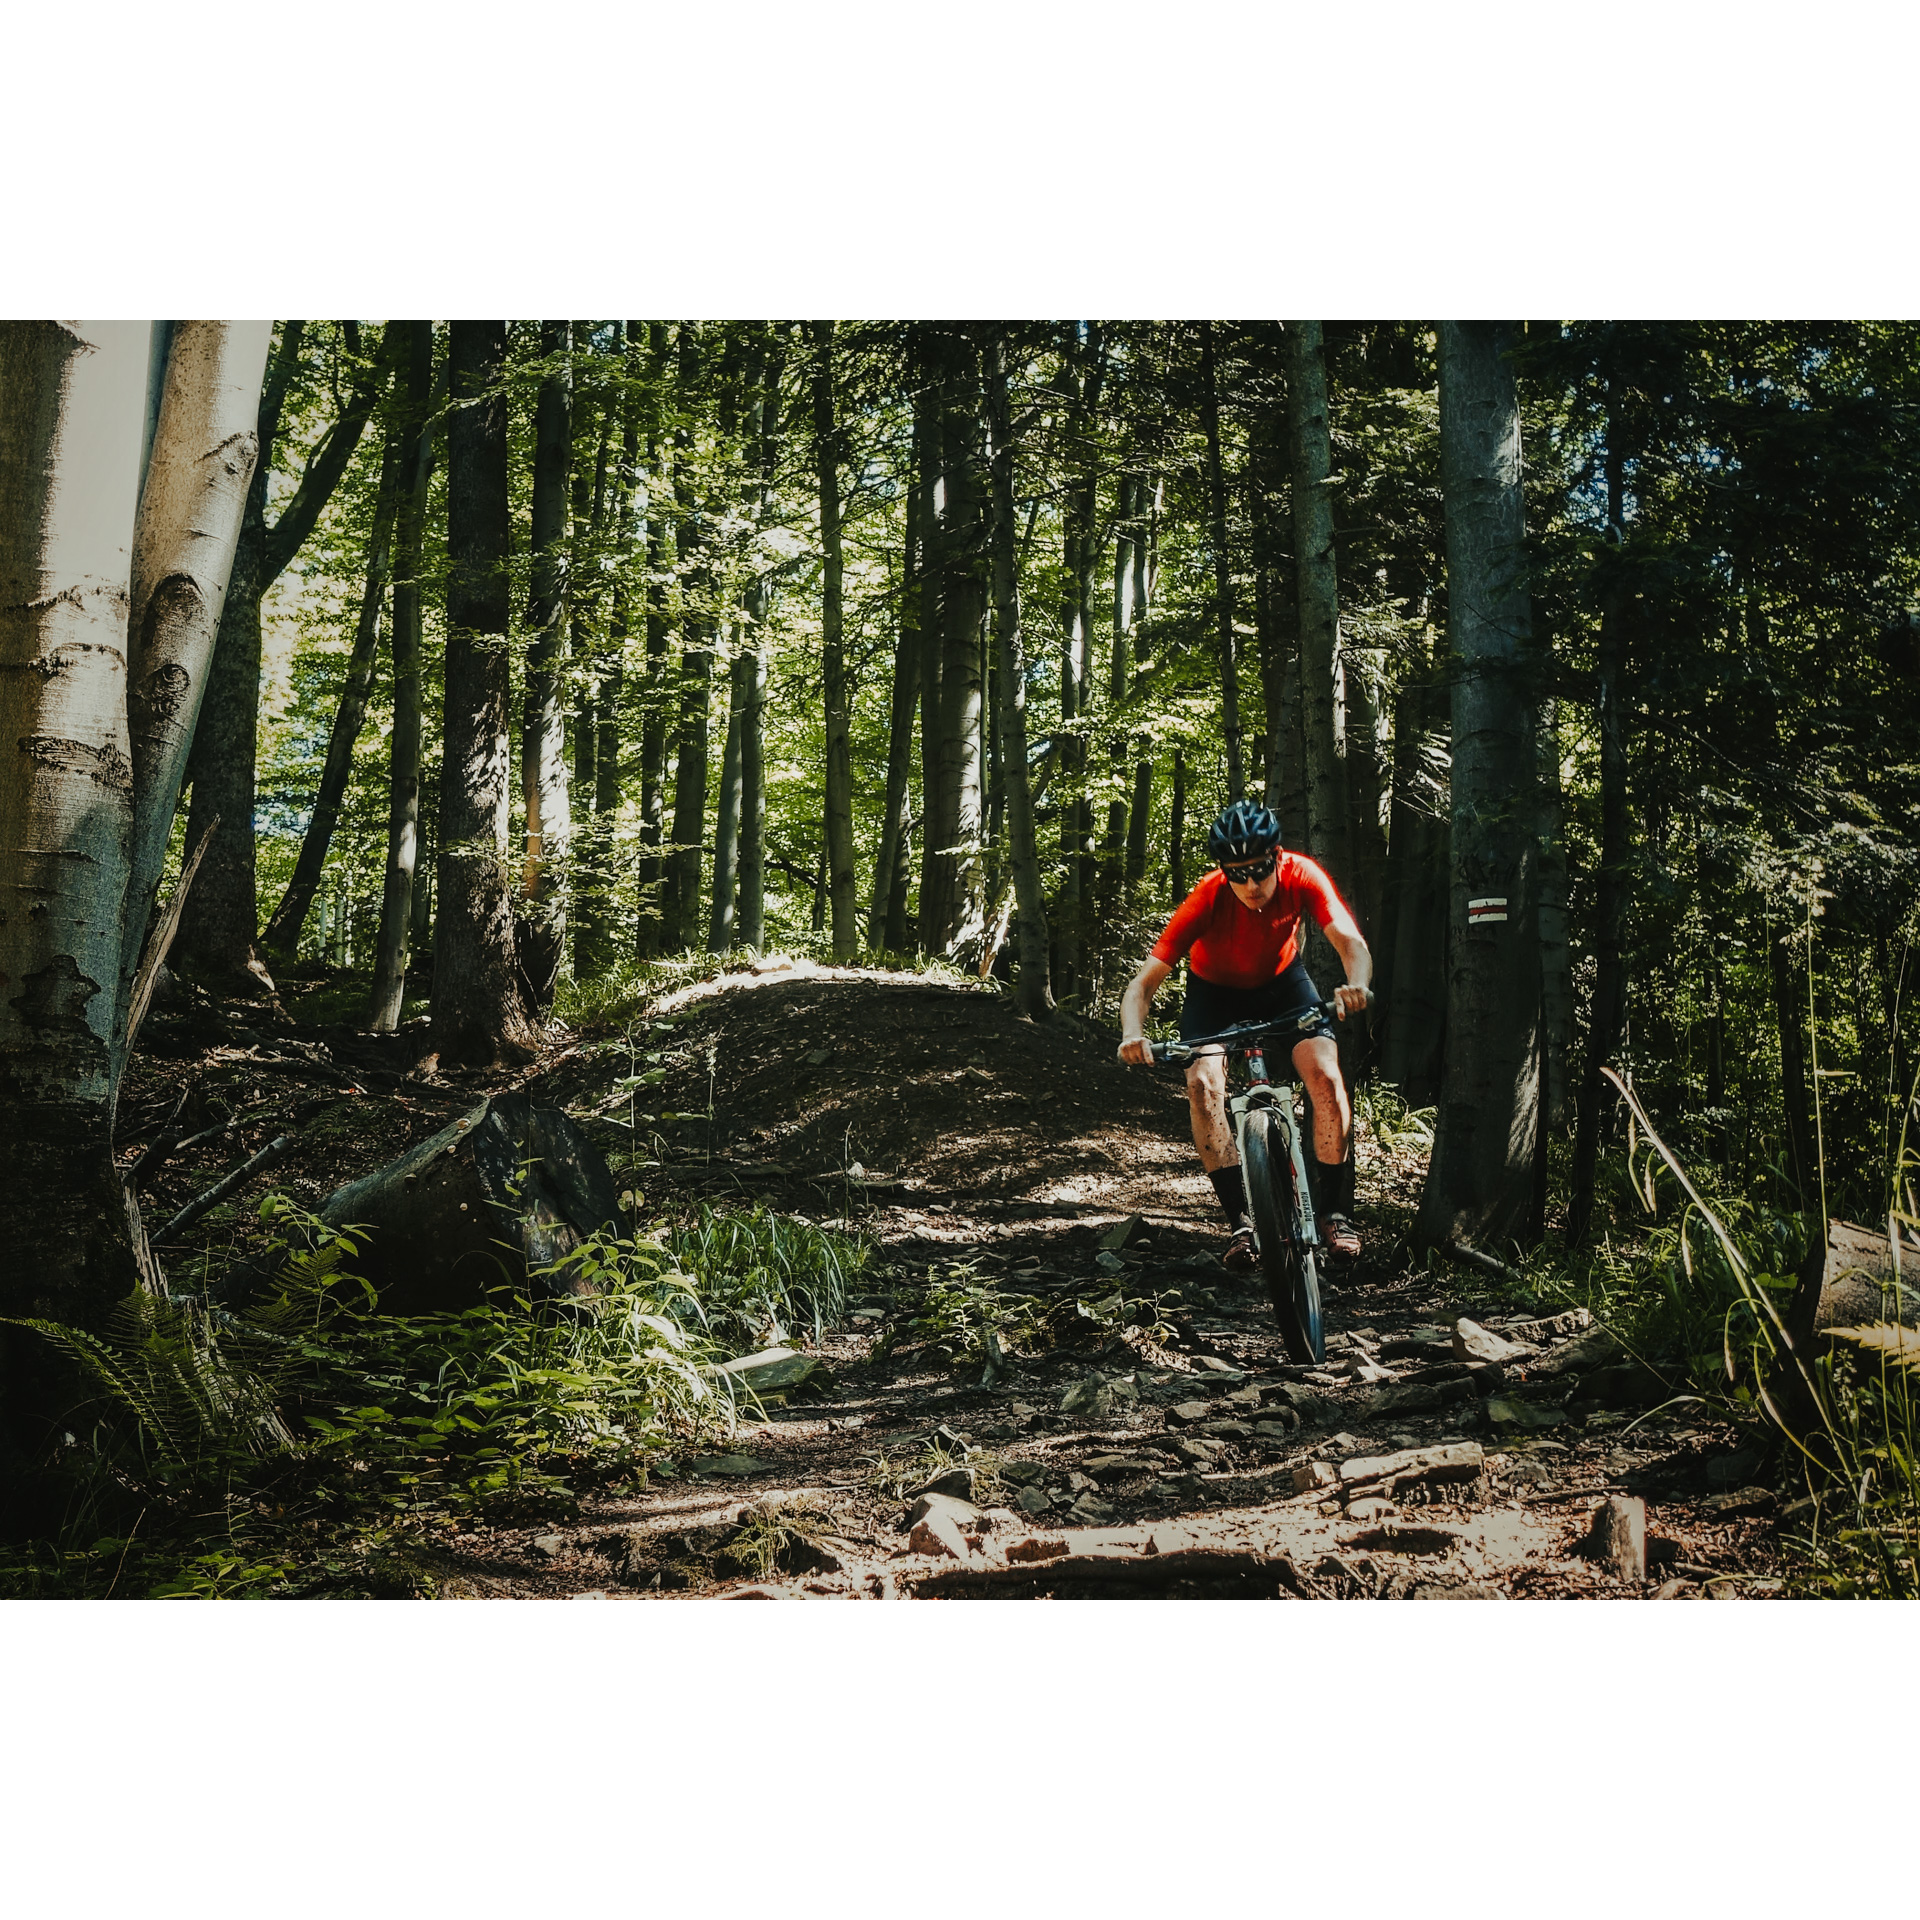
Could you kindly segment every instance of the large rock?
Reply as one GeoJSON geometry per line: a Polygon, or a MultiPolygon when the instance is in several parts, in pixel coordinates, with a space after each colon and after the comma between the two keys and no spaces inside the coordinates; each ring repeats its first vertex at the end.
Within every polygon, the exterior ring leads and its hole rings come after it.
{"type": "Polygon", "coordinates": [[[1451,1345],[1454,1356],[1461,1361],[1506,1362],[1530,1357],[1532,1349],[1482,1327],[1468,1318],[1457,1319],[1452,1332],[1451,1345]]]}
{"type": "Polygon", "coordinates": [[[543,1297],[591,1293],[591,1283],[577,1273],[557,1276],[539,1271],[573,1250],[598,1229],[625,1231],[618,1193],[604,1158],[568,1115],[511,1091],[491,1097],[401,1158],[335,1191],[319,1208],[328,1227],[362,1226],[370,1230],[357,1268],[378,1291],[381,1311],[400,1315],[455,1310],[480,1304],[491,1294],[543,1297]]]}
{"type": "Polygon", "coordinates": [[[969,1551],[967,1532],[970,1525],[977,1525],[982,1516],[980,1509],[968,1502],[940,1494],[926,1494],[916,1501],[909,1514],[909,1549],[914,1553],[965,1560],[969,1551]]]}
{"type": "Polygon", "coordinates": [[[1471,1481],[1478,1478],[1484,1467],[1483,1449],[1475,1442],[1465,1442],[1403,1450],[1389,1455],[1356,1457],[1343,1460],[1338,1467],[1338,1484],[1347,1489],[1378,1484],[1407,1485],[1428,1482],[1471,1481]]]}
{"type": "Polygon", "coordinates": [[[1646,1571],[1646,1515],[1644,1499],[1616,1494],[1610,1497],[1594,1512],[1589,1535],[1589,1550],[1621,1580],[1636,1584],[1644,1582],[1646,1571]]]}
{"type": "Polygon", "coordinates": [[[1566,1344],[1531,1362],[1527,1368],[1528,1378],[1547,1378],[1603,1366],[1618,1358],[1622,1350],[1617,1339],[1604,1327],[1594,1326],[1566,1344]]]}
{"type": "Polygon", "coordinates": [[[763,1399],[785,1396],[798,1387],[816,1379],[824,1370],[818,1357],[798,1353],[790,1348],[778,1347],[725,1362],[717,1370],[763,1399]]]}

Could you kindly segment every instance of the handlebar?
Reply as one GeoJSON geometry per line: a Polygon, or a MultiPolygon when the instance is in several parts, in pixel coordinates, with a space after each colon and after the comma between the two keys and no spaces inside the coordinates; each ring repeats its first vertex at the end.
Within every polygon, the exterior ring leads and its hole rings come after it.
{"type": "Polygon", "coordinates": [[[1217,1034],[1192,1039],[1149,1043],[1155,1064],[1187,1064],[1204,1048],[1219,1046],[1230,1056],[1247,1052],[1268,1034],[1298,1031],[1316,1023],[1321,1016],[1340,1018],[1337,999],[1325,999],[1295,1016],[1275,1021],[1242,1023],[1217,1034]]]}

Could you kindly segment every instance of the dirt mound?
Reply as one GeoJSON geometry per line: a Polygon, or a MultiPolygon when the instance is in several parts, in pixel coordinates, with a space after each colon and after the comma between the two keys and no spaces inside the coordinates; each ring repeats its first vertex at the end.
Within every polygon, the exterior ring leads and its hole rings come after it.
{"type": "Polygon", "coordinates": [[[668,1160],[759,1176],[935,1187],[976,1207],[1056,1213],[1185,1210],[1206,1191],[1191,1146],[1185,1098],[1178,1074],[1121,1066],[1111,1038],[1072,1018],[1029,1023],[1000,994],[901,973],[795,971],[730,976],[677,996],[629,1037],[584,1049],[530,1083],[529,1093],[617,1122],[630,1118],[663,1141],[668,1160]]]}

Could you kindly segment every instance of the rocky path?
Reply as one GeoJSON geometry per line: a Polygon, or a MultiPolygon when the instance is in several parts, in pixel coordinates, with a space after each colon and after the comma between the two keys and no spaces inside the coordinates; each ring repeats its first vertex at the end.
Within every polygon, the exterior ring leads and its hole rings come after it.
{"type": "MultiPolygon", "coordinates": [[[[1583,1314],[1525,1314],[1393,1256],[1418,1173],[1362,1134],[1360,1187],[1370,1255],[1328,1294],[1326,1365],[1290,1365],[1259,1282],[1240,1284],[1213,1257],[1222,1235],[1187,1145],[1178,1087],[1118,1068],[1100,1037],[1023,1029],[992,996],[813,971],[698,991],[664,1012],[657,1102],[708,1094],[656,1177],[681,1198],[729,1193],[861,1227],[877,1247],[852,1316],[796,1369],[809,1375],[720,1452],[685,1453],[663,1464],[645,1493],[588,1503],[580,1523],[555,1530],[474,1534],[449,1543],[436,1566],[442,1595],[620,1599],[1250,1596],[1314,1598],[1747,1597],[1777,1591],[1772,1496],[1754,1484],[1760,1458],[1694,1403],[1670,1404],[1583,1314]],[[1042,1337],[976,1346],[959,1369],[925,1335],[930,1290],[960,1286],[1042,1337]]],[[[605,1110],[604,1076],[556,1071],[547,1089],[585,1115],[605,1110]]]]}

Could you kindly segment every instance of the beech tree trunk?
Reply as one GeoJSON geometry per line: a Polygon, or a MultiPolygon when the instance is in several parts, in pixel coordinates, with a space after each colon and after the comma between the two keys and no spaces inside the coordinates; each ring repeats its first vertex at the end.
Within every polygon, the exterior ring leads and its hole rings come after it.
{"type": "Polygon", "coordinates": [[[260,394],[272,323],[187,321],[155,324],[166,350],[151,355],[146,442],[130,586],[127,711],[136,806],[114,1031],[121,1034],[207,683],[242,521],[258,458],[260,394]]]}
{"type": "Polygon", "coordinates": [[[663,873],[660,852],[664,827],[667,675],[670,628],[667,601],[669,564],[677,565],[677,536],[669,510],[661,396],[669,366],[666,324],[649,322],[649,358],[654,384],[648,435],[648,467],[651,483],[648,523],[647,655],[641,731],[641,808],[635,955],[644,960],[658,955],[663,939],[663,873]]]}
{"type": "Polygon", "coordinates": [[[1102,948],[1110,944],[1119,908],[1128,824],[1127,779],[1128,742],[1120,721],[1132,695],[1132,630],[1134,621],[1133,560],[1144,483],[1139,476],[1122,472],[1118,481],[1108,693],[1113,732],[1109,748],[1109,798],[1100,858],[1099,917],[1102,948]]]}
{"type": "Polygon", "coordinates": [[[1245,795],[1245,769],[1239,699],[1237,643],[1234,627],[1231,562],[1227,536],[1227,503],[1222,459],[1213,322],[1201,322],[1201,380],[1202,420],[1206,443],[1210,539],[1214,550],[1215,612],[1219,636],[1222,684],[1222,729],[1226,748],[1229,800],[1238,800],[1245,795]]]}
{"type": "Polygon", "coordinates": [[[1186,896],[1189,890],[1185,853],[1187,781],[1184,748],[1175,748],[1173,761],[1170,828],[1170,869],[1171,903],[1177,906],[1186,896]]]}
{"type": "Polygon", "coordinates": [[[982,930],[981,869],[981,627],[984,608],[983,543],[977,467],[978,405],[976,369],[970,344],[961,336],[949,335],[944,341],[940,442],[945,494],[939,538],[942,580],[936,811],[928,828],[931,860],[930,886],[923,890],[922,917],[924,944],[933,952],[952,954],[982,930]]]}
{"type": "Polygon", "coordinates": [[[835,411],[833,351],[834,322],[815,322],[814,420],[823,560],[822,644],[825,709],[825,766],[824,819],[828,861],[833,960],[848,965],[858,956],[857,899],[852,814],[852,783],[849,732],[850,693],[844,656],[843,555],[839,480],[840,438],[835,411]]]}
{"type": "Polygon", "coordinates": [[[398,362],[401,489],[397,506],[392,619],[393,722],[390,740],[387,848],[374,973],[367,1018],[374,1031],[395,1031],[402,1015],[419,863],[422,633],[423,629],[422,551],[433,457],[433,333],[431,320],[388,322],[402,331],[398,362]]]}
{"type": "MultiPolygon", "coordinates": [[[[622,801],[625,767],[622,750],[627,701],[627,652],[633,624],[634,591],[624,571],[648,521],[651,501],[639,454],[640,397],[630,389],[619,400],[621,432],[613,514],[616,576],[594,715],[594,767],[590,792],[591,816],[590,881],[594,918],[586,945],[587,966],[594,976],[605,972],[613,957],[612,913],[615,896],[615,825],[622,801]]],[[[637,358],[642,323],[628,320],[621,329],[622,368],[630,373],[637,358]]],[[[591,535],[597,546],[606,522],[604,491],[597,473],[591,535]]],[[[573,865],[579,874],[581,863],[577,850],[573,865]]]]}
{"type": "Polygon", "coordinates": [[[324,869],[351,773],[354,753],[365,716],[386,615],[391,563],[391,540],[399,488],[400,446],[390,422],[383,436],[381,470],[367,552],[366,570],[354,639],[310,817],[289,883],[260,940],[269,961],[277,967],[293,960],[324,869]]]}
{"type": "MultiPolygon", "coordinates": [[[[281,408],[298,361],[301,327],[287,323],[257,420],[259,446],[203,704],[187,766],[192,788],[188,841],[195,846],[216,818],[220,823],[186,905],[175,950],[222,989],[251,994],[273,986],[256,950],[257,918],[254,826],[262,598],[308,537],[352,457],[378,399],[380,367],[376,361],[361,366],[339,418],[316,448],[290,501],[271,527],[266,522],[266,501],[281,408]]],[[[349,349],[358,352],[358,328],[348,328],[349,349]]]]}
{"type": "Polygon", "coordinates": [[[564,948],[567,916],[565,890],[571,829],[564,706],[561,683],[562,640],[569,585],[568,540],[569,472],[572,450],[572,327],[566,320],[541,322],[541,354],[545,365],[536,401],[531,522],[531,575],[526,619],[529,636],[521,730],[520,779],[525,832],[515,953],[530,1011],[543,1014],[551,1005],[564,948]]]}
{"type": "Polygon", "coordinates": [[[734,945],[742,799],[743,716],[747,696],[745,682],[748,659],[739,622],[734,627],[734,651],[728,677],[729,693],[728,727],[724,745],[716,828],[712,903],[707,944],[709,953],[727,953],[734,945]]]}
{"type": "MultiPolygon", "coordinates": [[[[768,623],[773,603],[773,581],[764,563],[755,569],[742,596],[746,648],[743,678],[739,879],[739,941],[758,952],[764,944],[766,786],[764,724],[768,670],[768,623]]],[[[760,360],[754,414],[758,453],[758,475],[746,492],[757,524],[764,524],[770,512],[783,435],[781,384],[786,351],[784,330],[769,326],[760,360]]]]}
{"type": "MultiPolygon", "coordinates": [[[[670,851],[667,855],[666,920],[670,950],[691,951],[699,937],[713,663],[712,642],[715,626],[713,573],[705,521],[695,498],[690,425],[676,429],[676,501],[679,512],[678,546],[681,587],[682,652],[680,661],[678,735],[670,851]]],[[[683,324],[678,344],[680,383],[690,392],[699,348],[696,328],[683,324]]]]}
{"type": "Polygon", "coordinates": [[[448,426],[448,584],[443,746],[437,860],[439,898],[432,1000],[433,1038],[444,1062],[493,1066],[529,1054],[537,1041],[519,991],[509,866],[509,495],[507,399],[502,385],[508,332],[504,321],[454,321],[449,332],[452,410],[448,426]]]}
{"type": "Polygon", "coordinates": [[[922,639],[919,629],[919,556],[918,471],[909,472],[899,623],[892,672],[887,773],[881,832],[867,922],[868,947],[894,953],[904,941],[904,927],[897,924],[892,904],[897,894],[904,899],[904,888],[895,883],[905,870],[907,834],[911,811],[911,776],[922,639]]]}
{"type": "Polygon", "coordinates": [[[1016,905],[1017,946],[1016,1005],[1029,1018],[1045,1018],[1054,1008],[1049,979],[1049,941],[1035,818],[1027,767],[1026,698],[1027,671],[1022,630],[1015,533],[1014,444],[1003,329],[988,329],[985,342],[985,397],[992,445],[989,496],[993,618],[998,644],[999,720],[1003,743],[1009,855],[1016,905]]]}
{"type": "MultiPolygon", "coordinates": [[[[11,884],[0,930],[0,1244],[0,1311],[94,1325],[136,1278],[131,1229],[111,1153],[116,998],[124,944],[139,936],[124,925],[136,815],[127,704],[127,625],[149,344],[145,323],[0,323],[0,730],[0,860],[11,884]]],[[[37,1335],[0,1325],[0,1406],[18,1441],[33,1439],[29,1403],[48,1367],[37,1335]]]]}
{"type": "Polygon", "coordinates": [[[1531,1203],[1539,1096],[1541,984],[1537,904],[1536,702],[1529,683],[1530,605],[1526,564],[1520,423],[1507,323],[1445,323],[1440,330],[1440,398],[1453,687],[1447,1054],[1435,1142],[1414,1233],[1422,1244],[1498,1242],[1521,1227],[1531,1203]]]}
{"type": "Polygon", "coordinates": [[[1096,481],[1088,442],[1103,380],[1104,364],[1098,325],[1089,326],[1083,339],[1078,323],[1071,323],[1062,363],[1067,396],[1064,433],[1068,477],[1063,513],[1063,581],[1060,608],[1060,699],[1062,727],[1055,746],[1062,874],[1056,900],[1053,976],[1063,997],[1083,992],[1092,809],[1084,791],[1087,758],[1085,729],[1076,726],[1090,706],[1091,611],[1096,481]]]}
{"type": "MultiPolygon", "coordinates": [[[[1149,677],[1146,645],[1157,537],[1159,486],[1157,479],[1141,476],[1139,502],[1146,521],[1142,535],[1135,540],[1132,557],[1135,631],[1135,693],[1144,692],[1149,677]]],[[[1125,870],[1129,901],[1135,902],[1146,872],[1148,839],[1151,822],[1154,757],[1151,740],[1144,737],[1136,744],[1125,870]]]]}
{"type": "Polygon", "coordinates": [[[949,509],[944,480],[944,451],[937,400],[939,373],[938,351],[923,328],[918,343],[920,384],[915,403],[914,442],[922,537],[921,631],[922,635],[921,700],[922,835],[917,940],[922,952],[937,951],[933,918],[938,905],[935,823],[941,815],[941,684],[949,509]]]}

